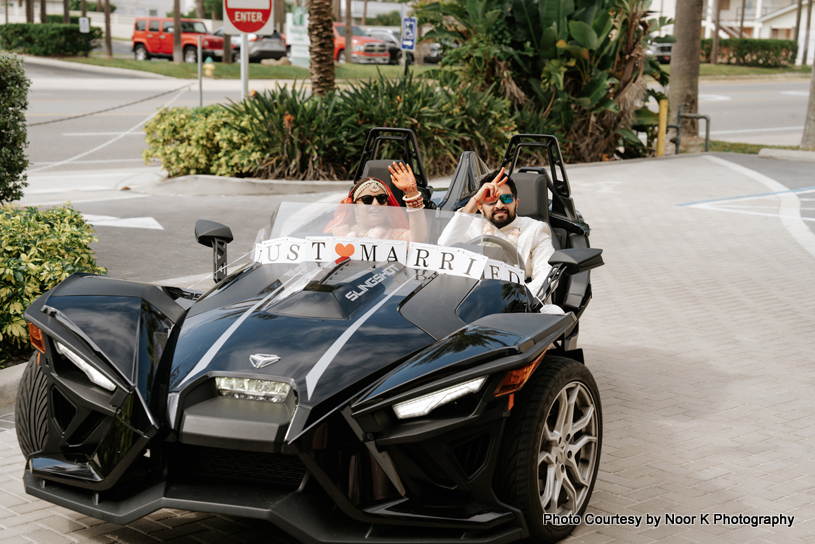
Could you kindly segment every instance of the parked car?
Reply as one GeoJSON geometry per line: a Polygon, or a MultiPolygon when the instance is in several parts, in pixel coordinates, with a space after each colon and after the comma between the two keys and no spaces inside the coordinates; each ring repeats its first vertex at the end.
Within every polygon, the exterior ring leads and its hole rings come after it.
{"type": "MultiPolygon", "coordinates": [[[[357,26],[352,26],[352,62],[364,64],[388,64],[391,59],[388,49],[388,44],[380,39],[367,36],[361,28],[357,26]]],[[[345,46],[345,23],[333,23],[334,37],[334,60],[340,63],[345,63],[345,58],[344,52],[345,46]]]]}
{"type": "MultiPolygon", "coordinates": [[[[395,32],[385,29],[370,29],[366,31],[368,36],[384,41],[387,45],[390,58],[389,64],[395,65],[400,63],[402,58],[401,41],[395,32]]],[[[412,55],[409,54],[408,58],[412,60],[412,55]]]]}
{"type": "MultiPolygon", "coordinates": [[[[247,37],[248,41],[248,56],[250,62],[259,62],[264,59],[279,59],[286,55],[287,51],[286,44],[283,36],[276,31],[271,35],[261,35],[249,33],[247,37]]],[[[242,40],[240,35],[231,35],[230,40],[233,52],[233,58],[239,58],[242,40]]],[[[213,33],[213,35],[223,38],[224,34],[224,29],[220,28],[213,33]]]]}
{"type": "Polygon", "coordinates": [[[669,64],[671,59],[672,43],[652,43],[648,48],[646,55],[655,57],[660,64],[669,64]]]}
{"type": "MultiPolygon", "coordinates": [[[[132,38],[132,50],[136,60],[148,60],[152,58],[172,58],[174,45],[174,18],[146,17],[137,17],[134,23],[134,32],[132,38]]],[[[192,19],[181,19],[182,31],[182,49],[185,62],[197,62],[198,35],[202,35],[202,50],[203,56],[222,56],[223,39],[209,33],[203,21],[192,19]]]]}
{"type": "Polygon", "coordinates": [[[389,181],[388,168],[399,155],[412,162],[425,209],[406,212],[405,207],[301,202],[281,203],[257,238],[251,262],[227,274],[227,245],[234,238],[228,226],[200,219],[195,226],[195,239],[213,251],[217,285],[205,292],[76,273],[34,301],[25,312],[35,351],[20,379],[14,423],[24,461],[22,477],[26,493],[88,516],[124,525],[165,507],[266,520],[266,541],[330,542],[504,544],[517,540],[548,544],[571,533],[589,504],[601,457],[603,422],[599,392],[582,350],[577,347],[579,322],[593,295],[589,271],[603,264],[601,249],[589,248],[589,228],[576,209],[555,136],[513,135],[503,160],[518,190],[517,214],[548,223],[555,248],[546,282],[538,293],[529,292],[522,256],[508,239],[486,234],[458,242],[454,233],[484,232],[483,216],[454,212],[473,197],[487,166],[473,151],[464,152],[447,190],[440,196],[429,189],[415,134],[407,129],[375,128],[369,135],[353,180],[374,177],[389,181]],[[547,165],[517,163],[523,145],[548,155],[547,165]],[[364,220],[375,228],[348,239],[348,226],[364,220]],[[560,305],[565,315],[541,314],[542,302],[560,305]]]}

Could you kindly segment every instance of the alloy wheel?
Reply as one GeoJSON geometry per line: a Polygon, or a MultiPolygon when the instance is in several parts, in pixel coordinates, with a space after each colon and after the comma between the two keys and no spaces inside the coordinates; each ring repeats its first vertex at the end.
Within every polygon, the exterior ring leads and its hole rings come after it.
{"type": "Polygon", "coordinates": [[[541,436],[538,459],[538,489],[543,512],[568,516],[579,512],[590,493],[592,481],[598,459],[598,423],[596,406],[593,396],[583,383],[576,381],[565,385],[558,394],[548,412],[541,436]]]}

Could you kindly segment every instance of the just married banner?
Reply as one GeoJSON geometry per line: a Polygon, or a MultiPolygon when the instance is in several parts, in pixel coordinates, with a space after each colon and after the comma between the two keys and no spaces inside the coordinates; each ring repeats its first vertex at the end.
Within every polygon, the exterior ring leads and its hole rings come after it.
{"type": "Polygon", "coordinates": [[[360,261],[381,262],[397,262],[407,267],[463,277],[493,279],[523,283],[525,278],[525,272],[521,269],[510,265],[464,249],[427,244],[398,241],[332,237],[309,237],[305,239],[286,237],[261,242],[255,246],[253,260],[262,264],[314,262],[339,263],[347,259],[360,261]]]}

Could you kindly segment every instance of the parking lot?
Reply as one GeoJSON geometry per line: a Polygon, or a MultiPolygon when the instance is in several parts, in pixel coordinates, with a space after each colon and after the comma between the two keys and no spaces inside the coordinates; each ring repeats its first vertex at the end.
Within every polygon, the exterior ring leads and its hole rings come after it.
{"type": "MultiPolygon", "coordinates": [[[[594,298],[581,321],[581,345],[599,386],[603,405],[604,439],[599,478],[588,510],[607,524],[580,526],[567,542],[815,542],[815,450],[813,342],[814,335],[815,236],[809,228],[812,204],[805,196],[773,185],[770,173],[757,174],[720,158],[697,155],[572,167],[568,170],[577,206],[592,227],[592,246],[603,248],[606,265],[592,273],[594,298]],[[739,523],[714,522],[713,514],[793,517],[792,526],[739,523]],[[643,516],[639,526],[622,524],[623,516],[643,516]],[[665,514],[691,516],[686,523],[670,523],[665,514]]],[[[124,527],[101,522],[26,496],[20,479],[24,464],[12,430],[0,431],[0,540],[3,544],[77,542],[270,542],[286,537],[267,523],[167,509],[124,527]]],[[[161,222],[159,199],[165,208],[193,206],[190,197],[151,196],[126,201],[161,222]]],[[[115,228],[97,227],[99,264],[105,265],[106,241],[115,228]]],[[[212,197],[206,205],[229,208],[247,197],[212,197]]],[[[86,203],[76,207],[89,214],[104,203],[86,203]]],[[[11,427],[9,416],[0,417],[0,429],[11,427]]]]}

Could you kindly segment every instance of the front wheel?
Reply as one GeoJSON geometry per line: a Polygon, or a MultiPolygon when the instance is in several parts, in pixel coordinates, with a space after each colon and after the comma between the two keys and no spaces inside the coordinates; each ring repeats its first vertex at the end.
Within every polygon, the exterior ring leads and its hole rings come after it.
{"type": "Polygon", "coordinates": [[[188,63],[197,63],[197,52],[196,48],[192,47],[188,47],[184,49],[184,61],[188,63]]]}
{"type": "Polygon", "coordinates": [[[134,50],[134,54],[135,60],[140,61],[150,60],[150,57],[144,45],[137,45],[134,50]]]}
{"type": "Polygon", "coordinates": [[[48,434],[47,377],[38,365],[37,353],[35,353],[28,362],[21,378],[15,403],[15,424],[19,445],[24,456],[28,458],[31,454],[42,450],[46,443],[48,434]]]}
{"type": "Polygon", "coordinates": [[[345,52],[343,48],[342,50],[340,50],[338,54],[337,61],[340,64],[344,64],[346,63],[345,52]]]}
{"type": "Polygon", "coordinates": [[[564,357],[548,356],[518,396],[517,405],[510,416],[502,449],[502,474],[498,486],[504,499],[522,511],[530,530],[530,541],[550,543],[563,539],[577,527],[574,523],[554,523],[554,516],[565,521],[577,519],[565,516],[582,516],[590,500],[598,471],[602,440],[602,412],[597,386],[589,370],[581,363],[564,357]]]}

